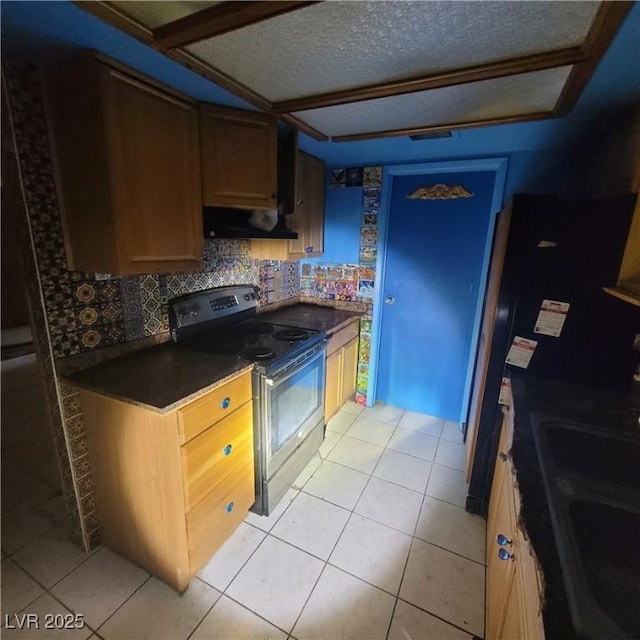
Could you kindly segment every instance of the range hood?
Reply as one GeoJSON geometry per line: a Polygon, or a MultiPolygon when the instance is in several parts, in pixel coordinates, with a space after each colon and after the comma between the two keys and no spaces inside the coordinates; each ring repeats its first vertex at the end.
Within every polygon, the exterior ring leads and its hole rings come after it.
{"type": "Polygon", "coordinates": [[[209,239],[214,238],[228,238],[245,239],[250,238],[271,239],[298,239],[298,234],[287,228],[284,215],[279,214],[276,226],[269,232],[254,227],[249,222],[251,211],[241,209],[203,206],[203,223],[204,237],[209,239]]]}

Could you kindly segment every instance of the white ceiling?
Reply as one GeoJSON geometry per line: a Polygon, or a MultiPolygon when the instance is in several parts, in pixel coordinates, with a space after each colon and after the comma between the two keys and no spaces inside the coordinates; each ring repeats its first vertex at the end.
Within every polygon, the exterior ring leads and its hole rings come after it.
{"type": "MultiPolygon", "coordinates": [[[[294,10],[249,24],[243,23],[217,36],[185,44],[166,54],[184,63],[194,62],[203,73],[254,104],[296,123],[311,135],[335,137],[387,135],[442,126],[479,126],[488,121],[551,117],[560,114],[576,64],[592,56],[594,34],[607,33],[600,10],[629,3],[585,1],[392,0],[330,0],[298,7],[294,10]],[[340,91],[345,93],[384,83],[417,80],[450,73],[456,77],[435,88],[413,87],[381,94],[341,96],[323,104],[278,104],[340,91]],[[505,72],[461,79],[457,71],[559,52],[561,56],[534,67],[519,64],[505,72]]],[[[91,2],[114,14],[126,14],[128,24],[137,24],[147,41],[154,47],[154,29],[198,12],[225,8],[233,10],[234,2],[177,0],[145,1],[119,0],[112,2],[91,2]]],[[[611,38],[618,25],[614,16],[611,38]]],[[[157,45],[162,51],[161,35],[157,45]]]]}
{"type": "Polygon", "coordinates": [[[219,69],[273,102],[361,85],[399,79],[577,45],[584,39],[600,2],[518,2],[452,1],[436,2],[414,1],[335,1],[318,4],[185,47],[189,52],[219,69]]]}

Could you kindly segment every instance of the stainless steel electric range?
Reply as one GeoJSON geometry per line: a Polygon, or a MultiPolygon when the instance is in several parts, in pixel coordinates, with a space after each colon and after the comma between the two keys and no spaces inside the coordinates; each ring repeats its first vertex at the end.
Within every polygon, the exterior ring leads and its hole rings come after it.
{"type": "Polygon", "coordinates": [[[182,296],[168,301],[171,338],[179,347],[212,353],[230,354],[245,362],[253,362],[252,385],[254,405],[254,436],[256,479],[256,501],[251,511],[268,516],[321,445],[323,434],[326,335],[322,332],[265,322],[257,313],[257,296],[254,286],[241,285],[215,288],[182,296]]]}

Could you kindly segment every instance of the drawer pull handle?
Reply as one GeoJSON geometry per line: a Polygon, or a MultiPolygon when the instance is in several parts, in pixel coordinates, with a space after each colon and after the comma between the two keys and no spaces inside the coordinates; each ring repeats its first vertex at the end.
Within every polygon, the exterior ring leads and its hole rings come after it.
{"type": "Polygon", "coordinates": [[[514,554],[509,553],[506,549],[502,548],[501,547],[498,551],[498,555],[499,559],[504,561],[509,560],[509,559],[514,560],[514,554]]]}
{"type": "Polygon", "coordinates": [[[225,510],[227,513],[231,513],[232,512],[234,507],[234,503],[232,501],[225,506],[225,510]]]}
{"type": "Polygon", "coordinates": [[[512,544],[512,540],[507,538],[505,535],[501,533],[497,535],[496,542],[499,546],[503,546],[510,545],[512,544]]]}
{"type": "Polygon", "coordinates": [[[229,397],[225,397],[221,402],[221,405],[222,409],[226,409],[229,407],[231,403],[231,399],[229,397]]]}
{"type": "Polygon", "coordinates": [[[232,444],[228,444],[223,450],[223,455],[226,456],[230,455],[232,450],[232,444]]]}

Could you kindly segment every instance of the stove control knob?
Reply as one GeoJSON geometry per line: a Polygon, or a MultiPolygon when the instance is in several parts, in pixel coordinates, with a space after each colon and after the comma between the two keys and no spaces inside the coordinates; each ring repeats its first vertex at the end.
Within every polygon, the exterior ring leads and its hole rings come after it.
{"type": "Polygon", "coordinates": [[[179,309],[178,310],[178,314],[179,318],[183,318],[187,317],[187,313],[185,309],[186,308],[181,308],[179,309]]]}
{"type": "Polygon", "coordinates": [[[251,299],[251,294],[245,294],[244,298],[245,298],[246,301],[250,301],[251,299]]]}
{"type": "Polygon", "coordinates": [[[199,313],[199,306],[195,305],[189,309],[189,316],[194,317],[196,317],[199,313]]]}

